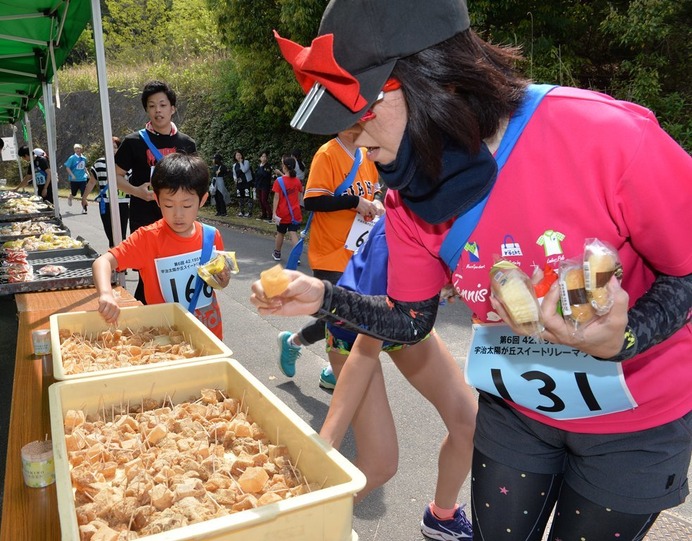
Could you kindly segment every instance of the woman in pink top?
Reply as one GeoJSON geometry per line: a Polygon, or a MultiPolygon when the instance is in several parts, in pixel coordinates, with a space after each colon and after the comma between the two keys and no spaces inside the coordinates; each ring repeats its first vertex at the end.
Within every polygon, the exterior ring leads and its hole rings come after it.
{"type": "MultiPolygon", "coordinates": [[[[472,308],[477,326],[466,367],[467,380],[480,391],[472,471],[473,539],[542,539],[550,514],[555,511],[549,539],[640,540],[663,510],[678,505],[687,497],[692,427],[692,325],[692,253],[688,236],[692,228],[692,158],[661,129],[651,111],[590,91],[561,87],[551,88],[531,113],[526,113],[538,88],[513,69],[519,52],[487,43],[471,31],[464,1],[442,0],[426,4],[425,17],[414,0],[332,0],[324,13],[318,36],[308,51],[277,36],[277,40],[307,94],[291,125],[311,133],[332,133],[355,124],[360,130],[356,143],[367,148],[389,190],[386,201],[386,233],[390,254],[387,296],[364,297],[292,271],[290,287],[279,297],[267,300],[258,281],[252,300],[262,314],[315,314],[384,340],[408,343],[420,340],[433,326],[441,287],[451,282],[458,296],[472,308]],[[545,329],[538,340],[509,322],[503,327],[488,325],[504,320],[505,307],[490,295],[490,268],[499,255],[531,274],[534,267],[558,270],[563,261],[582,256],[587,238],[597,238],[615,247],[624,272],[621,284],[614,277],[606,284],[613,308],[578,331],[556,311],[560,295],[556,284],[546,293],[540,310],[545,329]],[[467,224],[450,259],[439,254],[455,221],[467,224]]],[[[435,523],[435,539],[456,539],[444,533],[445,521],[435,523]]]]}

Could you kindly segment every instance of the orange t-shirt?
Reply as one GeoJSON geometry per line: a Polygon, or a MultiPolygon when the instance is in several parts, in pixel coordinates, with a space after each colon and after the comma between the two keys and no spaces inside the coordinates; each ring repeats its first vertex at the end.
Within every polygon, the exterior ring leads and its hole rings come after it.
{"type": "MultiPolygon", "coordinates": [[[[331,212],[315,212],[311,222],[308,252],[308,259],[312,269],[343,272],[353,252],[345,248],[345,243],[357,213],[354,208],[331,212]]],[[[314,156],[311,165],[305,193],[305,199],[326,195],[333,196],[336,189],[341,185],[353,166],[354,157],[341,143],[336,137],[323,145],[314,156]]],[[[379,190],[378,173],[374,163],[365,157],[365,150],[363,149],[363,159],[353,182],[344,194],[360,196],[372,201],[375,193],[379,190]]]]}
{"type": "MultiPolygon", "coordinates": [[[[147,226],[140,227],[119,245],[109,250],[116,259],[118,264],[117,270],[134,269],[139,271],[144,285],[144,293],[147,304],[156,304],[177,301],[187,308],[194,289],[203,240],[203,229],[201,223],[195,221],[195,233],[189,237],[183,237],[177,234],[161,219],[147,226]]],[[[198,301],[195,316],[217,336],[223,340],[221,314],[215,293],[211,287],[205,284],[198,301]]],[[[218,230],[215,235],[214,246],[216,250],[223,251],[223,241],[218,230]]]]}

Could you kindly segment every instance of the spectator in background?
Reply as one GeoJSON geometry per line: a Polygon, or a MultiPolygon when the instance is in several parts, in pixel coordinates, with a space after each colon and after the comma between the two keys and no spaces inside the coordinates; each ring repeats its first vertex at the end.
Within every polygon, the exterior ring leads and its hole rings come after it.
{"type": "Polygon", "coordinates": [[[233,175],[236,185],[236,194],[238,199],[239,207],[238,216],[250,217],[253,211],[254,202],[253,195],[253,177],[250,162],[246,159],[240,150],[236,150],[234,154],[235,163],[233,167],[233,175]]]}
{"type": "MultiPolygon", "coordinates": [[[[149,119],[144,129],[127,135],[123,140],[115,159],[119,189],[131,195],[130,202],[130,232],[134,233],[137,229],[161,219],[162,213],[155,201],[154,193],[151,189],[150,179],[155,165],[164,156],[175,152],[191,154],[196,152],[196,145],[194,140],[185,134],[180,132],[172,121],[172,117],[176,110],[177,95],[166,82],[158,81],[150,81],[144,87],[141,97],[142,105],[149,119]],[[132,174],[127,177],[128,170],[132,174]]],[[[143,285],[140,278],[134,297],[146,304],[143,285]]]]}
{"type": "MultiPolygon", "coordinates": [[[[111,206],[109,194],[108,176],[106,158],[102,157],[95,161],[89,172],[90,177],[82,197],[82,207],[88,206],[88,196],[92,191],[94,187],[98,184],[99,190],[96,200],[99,204],[99,212],[105,233],[108,239],[110,248],[115,246],[113,235],[111,219],[111,206]]],[[[121,232],[121,240],[126,239],[127,226],[129,218],[129,204],[130,198],[128,194],[122,191],[118,190],[118,205],[120,218],[121,232]]],[[[121,139],[113,136],[112,141],[114,154],[116,154],[121,144],[121,139]]]]}
{"type": "Polygon", "coordinates": [[[268,156],[266,151],[260,155],[260,162],[255,172],[255,185],[257,192],[257,196],[261,211],[261,215],[258,219],[272,222],[272,205],[269,201],[269,196],[272,189],[272,183],[273,175],[271,167],[268,162],[268,156]]]}
{"type": "MultiPolygon", "coordinates": [[[[296,161],[296,173],[297,177],[305,188],[305,180],[306,168],[305,164],[302,159],[301,151],[295,147],[292,152],[292,156],[296,161]]],[[[301,193],[300,198],[300,206],[304,208],[304,193],[301,193]]]]}
{"type": "Polygon", "coordinates": [[[74,154],[68,158],[64,165],[67,171],[70,184],[70,194],[68,197],[68,206],[72,205],[73,198],[80,192],[83,198],[82,209],[82,213],[87,214],[87,204],[84,200],[85,189],[89,177],[87,167],[87,160],[83,153],[83,146],[78,143],[74,145],[74,154]]]}
{"type": "Polygon", "coordinates": [[[289,156],[283,156],[282,161],[282,175],[278,177],[274,183],[272,190],[274,194],[272,216],[277,228],[273,258],[276,262],[281,260],[281,252],[284,236],[288,233],[294,246],[298,243],[299,238],[297,233],[302,221],[302,215],[299,203],[299,196],[303,188],[296,176],[295,167],[295,160],[289,156]]]}
{"type": "Polygon", "coordinates": [[[292,152],[292,156],[296,162],[296,175],[299,180],[303,183],[305,182],[305,178],[306,168],[305,164],[302,159],[302,155],[299,149],[295,148],[292,152]]]}
{"type": "Polygon", "coordinates": [[[212,177],[210,187],[210,193],[214,198],[216,209],[216,216],[227,216],[227,206],[230,202],[230,195],[225,185],[225,178],[228,174],[228,169],[223,162],[223,158],[220,153],[216,153],[213,158],[214,164],[212,167],[212,177]]]}
{"type": "MultiPolygon", "coordinates": [[[[36,155],[34,150],[34,168],[37,193],[46,201],[53,203],[52,175],[49,163],[46,157],[36,155]]],[[[28,166],[27,173],[15,190],[18,191],[28,184],[32,179],[31,165],[28,166]]],[[[30,153],[27,146],[21,146],[18,151],[18,155],[26,162],[30,162],[30,153]]]]}

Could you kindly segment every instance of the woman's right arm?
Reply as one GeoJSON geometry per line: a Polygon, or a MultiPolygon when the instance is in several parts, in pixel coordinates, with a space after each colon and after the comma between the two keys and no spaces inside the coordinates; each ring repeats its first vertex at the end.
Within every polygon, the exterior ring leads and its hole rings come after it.
{"type": "Polygon", "coordinates": [[[337,322],[349,329],[382,340],[400,343],[415,343],[421,340],[432,330],[439,304],[439,295],[421,302],[400,302],[385,296],[367,296],[342,288],[295,271],[284,270],[291,281],[284,293],[277,297],[267,298],[259,280],[252,285],[251,301],[262,315],[312,315],[327,321],[337,322]]]}

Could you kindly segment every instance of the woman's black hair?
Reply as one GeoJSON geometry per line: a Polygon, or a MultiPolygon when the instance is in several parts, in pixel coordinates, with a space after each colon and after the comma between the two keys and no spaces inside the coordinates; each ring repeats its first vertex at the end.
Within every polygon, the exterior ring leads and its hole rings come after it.
{"type": "Polygon", "coordinates": [[[520,104],[528,81],[516,71],[515,66],[522,58],[518,48],[495,46],[481,39],[471,30],[466,30],[439,44],[397,61],[390,77],[400,80],[408,111],[408,133],[420,166],[432,178],[439,177],[443,148],[446,140],[451,140],[472,153],[478,152],[483,139],[490,137],[497,132],[503,119],[509,117],[520,104]]]}
{"type": "Polygon", "coordinates": [[[295,160],[298,166],[300,167],[301,171],[305,171],[305,165],[302,160],[302,156],[301,152],[298,148],[294,148],[291,154],[291,155],[295,160]]]}
{"type": "Polygon", "coordinates": [[[181,153],[173,153],[166,156],[155,165],[151,180],[152,187],[157,196],[162,189],[167,189],[174,193],[181,189],[191,192],[196,192],[201,200],[208,190],[209,182],[209,169],[202,157],[181,153]]]}
{"type": "Polygon", "coordinates": [[[284,155],[282,158],[282,164],[286,167],[289,172],[289,177],[297,177],[296,170],[296,159],[291,156],[284,155]]]}

